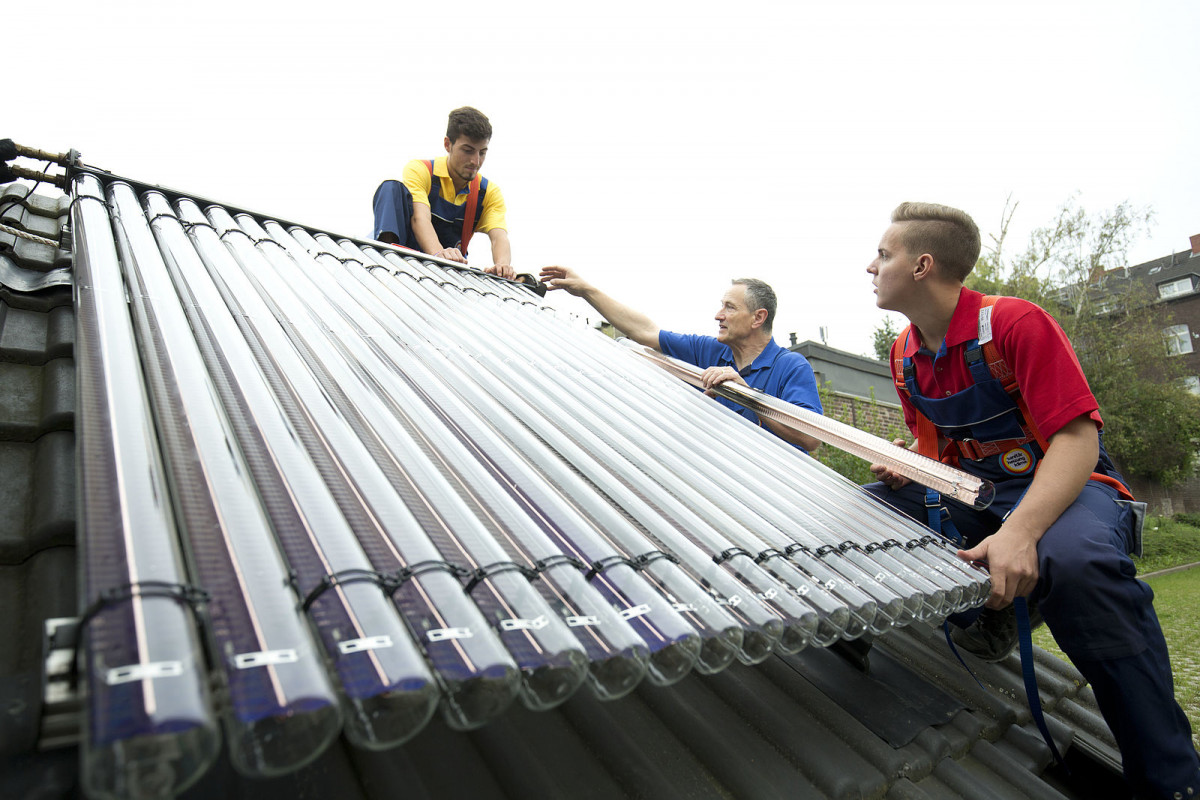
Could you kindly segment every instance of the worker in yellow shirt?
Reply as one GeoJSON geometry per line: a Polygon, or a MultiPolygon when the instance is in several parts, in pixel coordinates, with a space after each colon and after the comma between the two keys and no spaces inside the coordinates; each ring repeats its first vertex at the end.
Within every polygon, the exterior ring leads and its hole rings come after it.
{"type": "Polygon", "coordinates": [[[506,207],[499,186],[478,174],[488,150],[492,129],[487,117],[473,107],[462,107],[450,112],[444,144],[447,155],[429,160],[414,159],[405,166],[402,181],[388,180],[379,185],[374,197],[374,238],[382,242],[398,245],[452,261],[467,263],[468,246],[473,233],[485,233],[490,241],[493,264],[486,272],[510,279],[514,277],[506,225],[506,207]]]}

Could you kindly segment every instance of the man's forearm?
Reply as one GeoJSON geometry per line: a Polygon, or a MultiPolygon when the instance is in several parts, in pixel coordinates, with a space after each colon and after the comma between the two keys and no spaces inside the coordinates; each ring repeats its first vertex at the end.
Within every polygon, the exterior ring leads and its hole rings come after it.
{"type": "Polygon", "coordinates": [[[422,252],[433,254],[440,252],[443,248],[431,221],[429,208],[421,204],[414,204],[414,212],[412,218],[412,228],[422,252]]]}
{"type": "Polygon", "coordinates": [[[1067,424],[1050,439],[1049,448],[1026,494],[1005,522],[1004,528],[1040,540],[1044,533],[1078,497],[1093,471],[1098,459],[1098,442],[1095,423],[1089,417],[1079,417],[1067,424]]]}
{"type": "Polygon", "coordinates": [[[497,228],[488,232],[491,246],[493,265],[511,265],[511,246],[506,230],[497,228]]]}
{"type": "Polygon", "coordinates": [[[633,340],[644,346],[659,349],[659,328],[648,316],[621,303],[594,287],[589,287],[580,296],[616,328],[633,340]]]}

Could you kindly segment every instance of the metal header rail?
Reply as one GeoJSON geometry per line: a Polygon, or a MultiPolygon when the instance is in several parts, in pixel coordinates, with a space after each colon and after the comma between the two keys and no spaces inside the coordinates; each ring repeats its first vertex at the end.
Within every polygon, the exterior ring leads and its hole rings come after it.
{"type": "MultiPolygon", "coordinates": [[[[724,383],[714,388],[715,393],[747,408],[759,415],[783,424],[792,430],[812,436],[852,454],[887,466],[895,472],[980,510],[987,508],[994,498],[995,491],[992,483],[904,448],[897,447],[886,441],[841,422],[815,413],[769,395],[760,390],[731,383],[724,383]]],[[[679,360],[625,340],[635,352],[691,385],[702,388],[701,377],[703,370],[679,360]]]]}

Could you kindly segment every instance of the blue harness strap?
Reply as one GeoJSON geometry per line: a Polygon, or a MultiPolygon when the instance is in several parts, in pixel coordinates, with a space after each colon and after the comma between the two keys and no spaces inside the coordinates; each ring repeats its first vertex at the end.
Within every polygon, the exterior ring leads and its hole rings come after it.
{"type": "Polygon", "coordinates": [[[925,498],[925,503],[927,518],[927,526],[932,530],[948,540],[961,547],[963,543],[963,538],[954,524],[949,512],[941,503],[940,493],[933,489],[926,487],[925,498]]]}
{"type": "Polygon", "coordinates": [[[1051,736],[1045,720],[1035,673],[1032,645],[1031,626],[1026,598],[1018,597],[1013,599],[1018,631],[1018,643],[1024,684],[1032,717],[1057,764],[1069,772],[1061,755],[1051,736]]]}

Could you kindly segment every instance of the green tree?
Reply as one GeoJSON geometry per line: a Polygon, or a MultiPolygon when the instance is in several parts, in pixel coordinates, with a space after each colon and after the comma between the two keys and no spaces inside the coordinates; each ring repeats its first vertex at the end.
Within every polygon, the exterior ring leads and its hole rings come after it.
{"type": "Polygon", "coordinates": [[[1105,442],[1110,453],[1127,475],[1155,480],[1167,485],[1193,474],[1196,460],[1196,440],[1200,438],[1200,400],[1181,385],[1181,363],[1168,355],[1161,331],[1171,321],[1146,287],[1128,277],[1124,269],[1128,249],[1148,226],[1152,213],[1123,202],[1106,211],[1089,215],[1073,198],[1067,201],[1050,224],[1034,230],[1025,249],[1010,259],[1003,250],[1016,203],[1006,203],[1000,227],[967,283],[972,288],[986,293],[1016,295],[1040,304],[1055,316],[1070,339],[1105,418],[1105,442]]]}
{"type": "Polygon", "coordinates": [[[887,316],[878,328],[873,331],[873,348],[876,360],[887,362],[890,356],[890,347],[900,332],[891,318],[887,316]]]}

